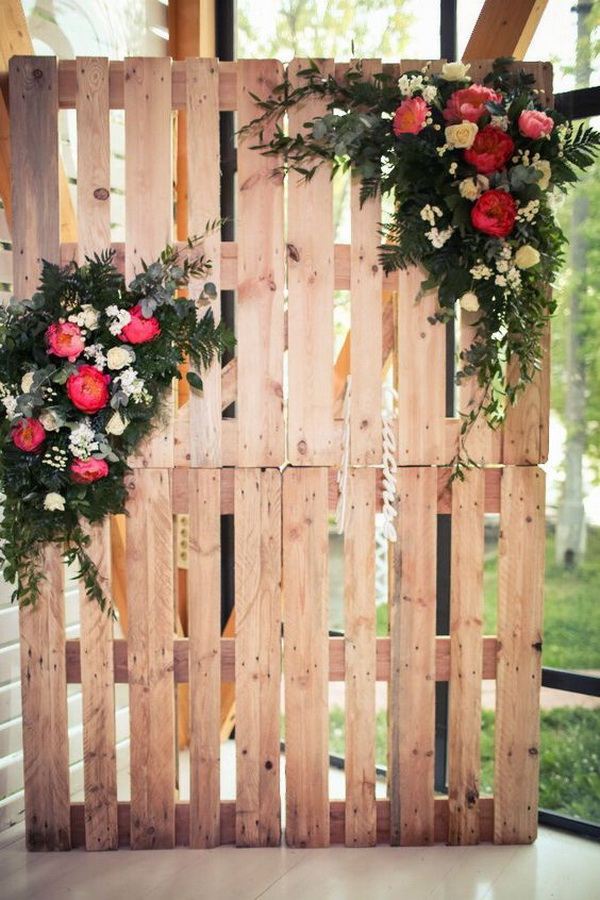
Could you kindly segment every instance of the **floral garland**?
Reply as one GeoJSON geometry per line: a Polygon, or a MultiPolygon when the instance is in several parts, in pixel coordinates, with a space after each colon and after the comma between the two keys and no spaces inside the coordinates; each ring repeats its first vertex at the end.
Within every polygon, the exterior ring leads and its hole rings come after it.
{"type": "MultiPolygon", "coordinates": [[[[212,264],[203,256],[192,259],[167,246],[158,260],[147,266],[127,285],[113,263],[113,250],[88,258],[82,267],[72,263],[64,269],[44,261],[39,290],[32,298],[0,309],[0,489],[5,496],[0,535],[4,579],[17,584],[13,596],[23,606],[36,601],[43,576],[40,553],[45,542],[62,544],[66,562],[77,562],[89,597],[105,608],[106,602],[96,567],[85,549],[90,541],[80,521],[99,522],[109,514],[123,513],[128,495],[124,477],[129,470],[128,459],[157,423],[166,393],[186,356],[198,370],[233,345],[233,337],[222,324],[215,324],[211,308],[199,317],[195,301],[175,295],[194,278],[205,278],[212,264]]],[[[205,306],[216,294],[215,286],[208,281],[200,296],[205,306]]],[[[201,389],[201,378],[194,370],[186,375],[193,389],[201,389]]],[[[188,241],[190,250],[201,238],[188,241]]]]}
{"type": "Polygon", "coordinates": [[[469,431],[481,412],[494,428],[504,420],[507,402],[512,405],[540,366],[542,333],[555,307],[547,292],[560,266],[565,238],[553,214],[554,189],[565,191],[593,161],[600,147],[600,134],[583,124],[576,127],[555,109],[541,109],[533,76],[517,68],[512,59],[498,59],[481,84],[471,82],[468,65],[446,62],[438,75],[429,67],[403,74],[399,80],[383,72],[366,79],[360,63],[350,66],[341,80],[323,75],[315,62],[297,75],[297,87],[291,84],[288,73],[266,101],[258,101],[263,113],[243,130],[260,136],[258,146],[266,154],[283,154],[283,171],[293,169],[309,180],[321,165],[332,163],[333,173],[350,168],[361,180],[361,202],[380,194],[393,196],[393,210],[382,231],[381,261],[386,272],[418,264],[425,271],[420,293],[437,288],[439,307],[431,323],[451,321],[458,307],[476,314],[473,342],[461,351],[457,382],[474,376],[481,387],[480,401],[462,417],[460,448],[451,463],[455,476],[464,477],[463,468],[473,464],[464,445],[469,431]],[[325,100],[326,113],[306,123],[303,133],[287,135],[282,124],[287,111],[312,96],[325,100]],[[275,122],[273,136],[265,140],[264,127],[275,122]]]}

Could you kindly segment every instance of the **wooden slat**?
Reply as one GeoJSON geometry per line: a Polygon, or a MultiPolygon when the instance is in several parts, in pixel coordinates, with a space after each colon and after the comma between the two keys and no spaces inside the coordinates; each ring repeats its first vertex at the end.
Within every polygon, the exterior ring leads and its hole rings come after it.
{"type": "MultiPolygon", "coordinates": [[[[481,465],[500,462],[502,458],[502,431],[490,428],[483,415],[479,415],[478,419],[471,429],[465,441],[465,447],[470,457],[476,462],[481,465]]],[[[472,376],[462,380],[458,390],[458,410],[465,415],[472,411],[476,411],[483,398],[483,389],[478,385],[476,377],[472,376]]],[[[471,346],[477,330],[475,326],[480,314],[460,310],[460,343],[463,350],[471,346]]]]}
{"type": "MultiPolygon", "coordinates": [[[[334,435],[332,373],[334,340],[333,325],[334,263],[333,193],[330,170],[323,166],[308,183],[294,173],[288,179],[288,340],[289,348],[288,455],[292,465],[333,465],[341,454],[334,435]],[[308,216],[307,210],[318,210],[318,215],[308,216]]],[[[325,112],[325,103],[311,98],[288,113],[290,134],[301,132],[303,123],[325,112]]],[[[293,85],[301,82],[296,73],[309,65],[306,59],[291,62],[291,77],[293,85]]],[[[333,60],[325,60],[320,63],[323,74],[333,73],[333,60]]]]}
{"type": "Polygon", "coordinates": [[[344,572],[345,596],[346,737],[345,752],[346,793],[345,840],[347,846],[367,847],[375,845],[377,837],[375,797],[375,689],[376,667],[375,562],[375,470],[371,468],[350,469],[347,487],[347,513],[344,538],[345,566],[344,572]]]}
{"type": "Polygon", "coordinates": [[[285,702],[286,774],[286,843],[295,847],[324,847],[329,845],[328,752],[328,630],[327,597],[328,589],[327,470],[323,468],[287,468],[283,477],[283,547],[285,702]]]}
{"type": "MultiPolygon", "coordinates": [[[[110,615],[87,597],[83,583],[80,581],[81,677],[83,701],[83,734],[86,846],[86,850],[103,850],[116,849],[118,845],[115,714],[113,624],[110,615]]],[[[98,569],[104,591],[110,596],[110,522],[87,527],[91,541],[88,552],[98,569]]]]}
{"type": "Polygon", "coordinates": [[[236,625],[236,765],[237,787],[236,818],[236,842],[238,846],[278,846],[281,838],[280,787],[280,719],[281,639],[281,473],[277,470],[238,469],[236,473],[235,569],[236,625]]]}
{"type": "MultiPolygon", "coordinates": [[[[284,275],[283,212],[283,179],[272,177],[272,170],[277,161],[270,157],[266,157],[251,149],[251,141],[247,139],[240,143],[238,150],[238,285],[236,319],[238,372],[237,411],[237,465],[242,466],[279,466],[285,459],[285,442],[283,412],[283,297],[284,275]]],[[[282,81],[282,66],[275,61],[246,60],[238,63],[238,126],[242,126],[256,116],[256,105],[250,95],[267,96],[274,85],[282,81]]],[[[265,133],[265,141],[269,139],[269,129],[265,133]]]]}
{"type": "MultiPolygon", "coordinates": [[[[186,65],[188,94],[187,125],[188,235],[202,234],[208,223],[220,219],[220,164],[218,86],[218,61],[214,59],[188,59],[186,65]]],[[[215,359],[208,370],[202,373],[204,388],[202,392],[195,390],[190,391],[190,465],[217,466],[221,464],[221,362],[215,359]]],[[[220,231],[217,227],[204,241],[203,251],[212,262],[212,270],[209,277],[219,288],[221,283],[220,262],[220,231]]],[[[212,305],[215,321],[219,321],[221,312],[220,293],[212,305]]]]}
{"type": "MultiPolygon", "coordinates": [[[[381,218],[381,196],[367,200],[361,207],[360,199],[361,181],[355,173],[351,182],[351,321],[352,331],[351,354],[352,392],[350,431],[350,460],[352,465],[368,465],[381,463],[382,457],[381,386],[381,372],[377,363],[382,354],[382,270],[379,260],[381,218]]],[[[381,60],[367,60],[362,64],[365,79],[381,70],[381,60]]]]}
{"type": "Polygon", "coordinates": [[[463,61],[467,61],[504,56],[512,56],[518,59],[523,59],[549,0],[509,0],[485,0],[471,36],[463,53],[463,61]]]}
{"type": "Polygon", "coordinates": [[[86,255],[92,255],[110,247],[111,236],[110,223],[110,155],[108,85],[108,60],[95,58],[78,58],[77,63],[77,186],[78,232],[77,257],[79,263],[83,265],[86,255]]]}
{"type": "Polygon", "coordinates": [[[220,842],[220,751],[221,619],[220,472],[208,469],[190,469],[189,474],[190,513],[189,566],[187,573],[188,603],[190,709],[190,846],[200,848],[217,846],[220,842]]]}
{"type": "MultiPolygon", "coordinates": [[[[503,444],[503,460],[506,465],[515,465],[532,464],[546,461],[548,453],[550,393],[550,327],[548,324],[542,341],[543,351],[542,369],[536,373],[532,382],[527,387],[514,406],[508,408],[502,434],[503,444]]],[[[517,373],[518,367],[515,363],[511,368],[513,372],[517,373]]]]}
{"type": "Polygon", "coordinates": [[[435,292],[430,291],[417,302],[416,298],[425,273],[416,266],[399,272],[398,331],[398,461],[400,465],[444,464],[447,460],[445,456],[445,400],[446,362],[445,331],[441,325],[432,326],[426,319],[437,311],[437,298],[435,292]]]}
{"type": "Polygon", "coordinates": [[[475,844],[479,842],[479,806],[481,710],[482,645],[484,534],[484,472],[478,468],[468,472],[465,482],[456,482],[453,487],[452,511],[451,584],[450,632],[451,648],[451,678],[449,720],[448,777],[449,809],[449,844],[475,844]]]}
{"type": "Polygon", "coordinates": [[[495,810],[494,839],[496,843],[531,843],[537,835],[537,816],[539,769],[539,694],[541,679],[541,664],[545,535],[544,502],[544,472],[536,467],[506,467],[502,480],[502,503],[499,546],[498,627],[499,644],[496,701],[494,790],[496,799],[495,810]]]}
{"type": "Polygon", "coordinates": [[[174,810],[175,762],[173,648],[174,617],[173,600],[173,532],[168,477],[164,470],[140,469],[135,471],[135,485],[128,504],[126,560],[129,624],[128,656],[131,734],[131,791],[132,825],[131,843],[133,849],[170,848],[174,843],[174,810]]]}
{"type": "MultiPolygon", "coordinates": [[[[151,263],[170,241],[172,216],[172,177],[170,60],[166,58],[126,59],[124,96],[125,110],[126,276],[128,280],[142,270],[142,262],[151,263]]],[[[170,467],[174,466],[173,449],[172,396],[165,400],[165,424],[150,437],[131,462],[132,466],[170,467]]]]}
{"type": "Polygon", "coordinates": [[[398,470],[398,541],[394,548],[394,584],[390,614],[391,660],[390,685],[390,763],[391,841],[393,845],[425,845],[434,842],[434,756],[436,577],[436,502],[437,474],[434,468],[411,468],[398,470]]]}
{"type": "MultiPolygon", "coordinates": [[[[44,551],[40,566],[48,579],[42,583],[37,606],[20,609],[21,668],[26,837],[28,848],[42,850],[68,849],[70,840],[67,711],[65,666],[64,578],[59,546],[51,545],[44,551]]],[[[59,221],[57,95],[56,60],[48,58],[13,57],[10,62],[11,102],[11,152],[13,163],[13,205],[14,291],[19,298],[30,296],[38,285],[41,257],[56,262],[59,250],[59,221]]]]}

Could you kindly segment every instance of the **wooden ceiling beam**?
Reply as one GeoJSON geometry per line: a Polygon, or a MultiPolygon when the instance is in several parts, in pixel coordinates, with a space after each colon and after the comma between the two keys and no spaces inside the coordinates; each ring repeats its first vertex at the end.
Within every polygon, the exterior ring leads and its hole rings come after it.
{"type": "Polygon", "coordinates": [[[462,55],[462,60],[466,62],[485,59],[491,59],[501,56],[511,56],[517,59],[522,59],[527,51],[549,0],[485,0],[470,38],[462,55]]]}

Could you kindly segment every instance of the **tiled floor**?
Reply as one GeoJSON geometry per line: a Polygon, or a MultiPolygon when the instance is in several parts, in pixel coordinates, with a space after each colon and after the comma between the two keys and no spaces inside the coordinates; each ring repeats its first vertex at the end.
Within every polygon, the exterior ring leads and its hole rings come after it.
{"type": "Polygon", "coordinates": [[[228,846],[209,851],[178,850],[100,853],[30,854],[25,851],[22,825],[0,835],[0,897],[4,900],[61,900],[66,897],[75,900],[142,900],[307,900],[379,900],[386,897],[401,900],[557,900],[600,900],[600,845],[544,828],[535,845],[526,847],[498,847],[487,845],[471,848],[438,847],[423,849],[381,847],[367,850],[349,850],[337,847],[326,850],[292,850],[285,848],[258,850],[239,850],[228,846]]]}

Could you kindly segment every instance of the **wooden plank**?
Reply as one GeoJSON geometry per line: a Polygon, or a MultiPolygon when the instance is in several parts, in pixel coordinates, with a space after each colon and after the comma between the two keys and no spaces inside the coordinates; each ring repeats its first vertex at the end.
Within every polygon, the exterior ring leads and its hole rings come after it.
{"type": "Polygon", "coordinates": [[[503,0],[485,0],[462,57],[465,62],[502,56],[512,56],[518,59],[523,59],[549,0],[510,0],[510,4],[503,0]]]}
{"type": "MultiPolygon", "coordinates": [[[[369,465],[382,463],[381,377],[381,372],[377,362],[382,356],[382,295],[383,281],[379,255],[381,220],[381,197],[371,198],[361,206],[360,199],[361,181],[354,173],[351,182],[351,318],[352,332],[351,355],[352,391],[352,415],[350,425],[350,460],[352,465],[369,465]]],[[[368,60],[363,63],[364,78],[381,71],[381,60],[368,60]]]]}
{"type": "Polygon", "coordinates": [[[131,732],[131,806],[132,810],[131,843],[133,849],[169,848],[174,845],[175,735],[174,726],[173,634],[174,630],[173,589],[173,529],[168,476],[164,470],[138,469],[128,505],[126,556],[127,587],[129,610],[128,660],[131,732]]]}
{"type": "Polygon", "coordinates": [[[435,292],[429,291],[420,300],[416,300],[424,274],[417,266],[399,272],[398,333],[398,461],[400,465],[411,465],[442,464],[448,461],[445,456],[445,404],[446,362],[445,329],[439,325],[432,326],[426,319],[437,310],[437,298],[435,292]]]}
{"type": "Polygon", "coordinates": [[[345,750],[346,766],[345,835],[346,845],[360,847],[374,846],[377,838],[375,796],[375,689],[376,667],[375,564],[375,470],[371,468],[350,469],[347,485],[347,514],[344,538],[345,566],[344,572],[345,594],[346,737],[345,750]]]}
{"type": "Polygon", "coordinates": [[[190,846],[197,848],[217,846],[220,842],[220,749],[221,621],[220,472],[208,469],[191,469],[188,473],[190,504],[189,568],[187,572],[188,596],[189,669],[190,697],[190,846]]]}
{"type": "MultiPolygon", "coordinates": [[[[84,585],[80,582],[80,631],[83,734],[86,850],[103,850],[116,849],[118,845],[114,670],[113,633],[112,617],[86,596],[84,585]]],[[[110,530],[109,521],[86,528],[91,540],[88,552],[98,569],[105,591],[110,594],[110,530]]]]}
{"type": "Polygon", "coordinates": [[[235,479],[235,506],[236,688],[236,766],[237,788],[236,815],[236,842],[238,846],[278,846],[281,838],[280,787],[279,761],[280,757],[281,607],[281,476],[278,470],[237,469],[235,479]]]}
{"type": "MultiPolygon", "coordinates": [[[[548,453],[550,394],[550,327],[548,324],[542,342],[543,350],[542,369],[535,374],[532,383],[527,386],[515,405],[507,409],[506,420],[502,433],[503,443],[503,462],[508,465],[533,464],[546,461],[548,453]]],[[[511,373],[518,373],[518,363],[513,363],[510,368],[511,373]]]]}
{"type": "Polygon", "coordinates": [[[286,759],[286,843],[295,847],[325,847],[329,845],[328,756],[328,575],[327,470],[323,468],[287,468],[283,477],[283,576],[285,603],[284,612],[285,721],[286,759]]]}
{"type": "MultiPolygon", "coordinates": [[[[272,170],[277,161],[251,149],[251,141],[247,139],[240,143],[238,150],[238,285],[236,318],[238,374],[237,409],[237,465],[242,466],[277,466],[283,463],[285,456],[285,441],[283,411],[283,291],[284,283],[283,206],[283,179],[272,177],[272,170]]],[[[256,116],[257,108],[250,94],[267,97],[272,88],[282,81],[282,66],[275,61],[246,60],[238,62],[238,127],[242,126],[256,116]]],[[[264,137],[268,142],[270,133],[267,128],[264,137]]]]}
{"type": "MultiPolygon", "coordinates": [[[[124,94],[125,116],[126,276],[128,280],[142,270],[142,262],[151,263],[171,240],[172,204],[171,91],[171,64],[168,58],[125,59],[125,79],[124,94]]],[[[174,466],[173,447],[173,399],[169,396],[165,401],[165,426],[156,430],[130,462],[132,466],[169,467],[174,466]]]]}
{"type": "MultiPolygon", "coordinates": [[[[334,246],[333,193],[330,170],[323,166],[308,183],[294,173],[288,178],[288,343],[289,347],[288,456],[292,465],[332,465],[339,459],[340,451],[334,435],[332,374],[334,343],[333,305],[334,285],[334,246]],[[318,210],[318,215],[306,216],[309,209],[318,210]]],[[[309,98],[304,104],[289,111],[289,134],[301,133],[303,124],[326,111],[325,102],[309,98]]],[[[308,60],[296,59],[290,65],[290,77],[293,85],[301,82],[296,73],[308,66],[308,60]]],[[[319,64],[324,75],[333,72],[333,60],[325,60],[319,64]]]]}
{"type": "Polygon", "coordinates": [[[434,842],[434,766],[435,686],[436,571],[436,506],[437,474],[434,468],[405,468],[398,470],[398,541],[394,548],[394,585],[390,614],[391,663],[390,680],[390,763],[391,843],[395,845],[426,845],[434,842]]]}
{"type": "MultiPolygon", "coordinates": [[[[220,219],[220,158],[218,92],[218,61],[214,59],[188,59],[186,63],[188,92],[187,129],[188,235],[203,234],[208,223],[220,219]]],[[[190,448],[190,465],[212,467],[221,465],[221,362],[215,359],[210,367],[202,373],[204,388],[202,392],[195,390],[190,391],[190,448]]],[[[210,278],[218,287],[221,283],[220,264],[221,251],[220,240],[220,229],[215,229],[204,239],[203,251],[212,262],[210,278]]],[[[221,317],[220,292],[211,306],[217,322],[221,317]]],[[[192,285],[196,294],[201,289],[192,285]]]]}
{"type": "Polygon", "coordinates": [[[545,478],[542,470],[534,467],[508,467],[503,471],[499,556],[498,611],[498,662],[496,703],[494,784],[495,802],[494,839],[496,843],[531,843],[537,835],[538,784],[539,778],[539,695],[541,680],[541,665],[545,534],[544,501],[545,478]]]}
{"type": "Polygon", "coordinates": [[[111,240],[110,217],[110,152],[108,90],[108,60],[95,58],[78,58],[77,63],[77,174],[78,238],[77,257],[79,264],[84,264],[85,257],[109,248],[111,240]]]}
{"type": "Polygon", "coordinates": [[[451,662],[448,764],[449,820],[449,844],[479,844],[479,808],[481,709],[484,532],[484,472],[480,469],[473,469],[468,472],[464,482],[456,482],[452,489],[452,509],[450,658],[451,662]]]}
{"type": "MultiPolygon", "coordinates": [[[[48,578],[42,585],[37,605],[20,609],[21,668],[26,839],[28,849],[45,850],[68,849],[70,841],[68,753],[64,612],[64,577],[60,546],[50,545],[43,552],[41,568],[48,578]]],[[[21,298],[31,296],[39,282],[41,257],[56,262],[59,250],[59,219],[57,97],[56,60],[49,58],[16,57],[10,59],[11,109],[11,152],[13,166],[13,212],[14,294],[21,298]]]]}
{"type": "MultiPolygon", "coordinates": [[[[465,447],[469,455],[476,463],[483,465],[502,461],[502,431],[492,429],[481,413],[472,427],[465,441],[465,447]]],[[[476,411],[482,401],[485,402],[483,395],[483,390],[477,382],[476,377],[472,376],[462,380],[458,390],[458,410],[465,415],[472,411],[476,411]]],[[[460,310],[460,342],[461,350],[469,348],[474,340],[476,332],[476,324],[479,318],[479,314],[460,310]]]]}

